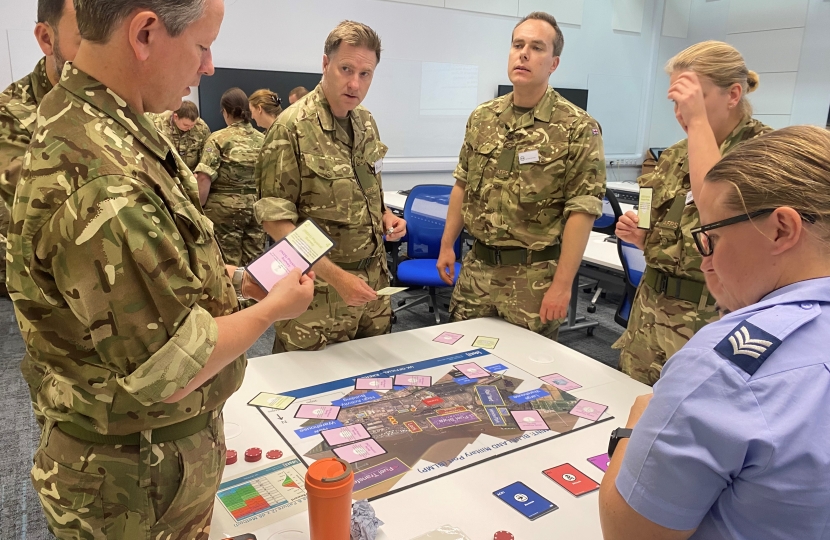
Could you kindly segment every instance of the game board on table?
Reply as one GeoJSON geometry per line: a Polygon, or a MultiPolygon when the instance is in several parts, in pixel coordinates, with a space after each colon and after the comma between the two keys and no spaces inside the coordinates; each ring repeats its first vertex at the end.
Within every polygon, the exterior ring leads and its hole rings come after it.
{"type": "Polygon", "coordinates": [[[483,349],[469,351],[370,373],[280,394],[296,400],[283,410],[258,408],[306,466],[317,460],[336,456],[350,463],[355,471],[354,498],[376,498],[563,435],[610,419],[604,406],[584,400],[556,387],[569,382],[549,378],[547,383],[483,349]]]}

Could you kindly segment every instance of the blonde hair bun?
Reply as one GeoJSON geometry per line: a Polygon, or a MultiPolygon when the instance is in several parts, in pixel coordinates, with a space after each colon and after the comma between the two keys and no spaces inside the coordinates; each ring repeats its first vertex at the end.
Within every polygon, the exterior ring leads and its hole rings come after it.
{"type": "Polygon", "coordinates": [[[749,69],[747,76],[747,93],[751,93],[757,90],[759,86],[760,82],[759,75],[755,72],[749,69]]]}

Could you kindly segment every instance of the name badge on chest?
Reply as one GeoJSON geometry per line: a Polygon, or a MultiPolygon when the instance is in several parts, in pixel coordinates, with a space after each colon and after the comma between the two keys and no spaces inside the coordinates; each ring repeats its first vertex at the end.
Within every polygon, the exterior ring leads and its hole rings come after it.
{"type": "Polygon", "coordinates": [[[520,165],[539,162],[540,158],[538,149],[519,153],[519,161],[520,165]]]}

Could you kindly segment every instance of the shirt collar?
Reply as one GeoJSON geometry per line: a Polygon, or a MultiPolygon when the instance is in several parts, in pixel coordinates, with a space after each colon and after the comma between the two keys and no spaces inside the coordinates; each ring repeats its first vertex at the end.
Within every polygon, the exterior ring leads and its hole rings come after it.
{"type": "MultiPolygon", "coordinates": [[[[320,83],[313,92],[313,99],[318,102],[317,113],[321,126],[325,131],[334,132],[336,137],[343,142],[347,144],[351,143],[346,135],[338,136],[343,128],[339,128],[320,83]]],[[[353,147],[357,149],[364,138],[365,128],[358,120],[354,110],[351,110],[348,115],[354,131],[354,138],[353,147]]]]}
{"type": "Polygon", "coordinates": [[[724,319],[735,316],[744,318],[746,314],[779,305],[806,302],[830,302],[830,277],[823,277],[797,282],[775,290],[769,293],[758,302],[724,316],[724,319]]]}
{"type": "Polygon", "coordinates": [[[145,115],[136,113],[123,99],[97,80],[75,67],[71,63],[67,63],[64,68],[61,80],[59,84],[69,92],[98,109],[118,123],[161,160],[165,159],[170,151],[169,147],[150,121],[145,115]]]}
{"type": "Polygon", "coordinates": [[[547,123],[551,120],[553,111],[559,98],[558,93],[549,85],[541,100],[534,107],[531,114],[527,114],[520,117],[523,121],[519,123],[514,110],[513,96],[512,92],[503,99],[498,102],[494,111],[500,118],[505,125],[512,129],[520,129],[530,127],[534,124],[534,119],[547,123]]]}
{"type": "Polygon", "coordinates": [[[32,86],[31,90],[36,104],[39,106],[42,100],[48,92],[52,90],[53,85],[49,79],[46,68],[46,58],[44,57],[39,61],[31,75],[31,80],[32,86]]]}

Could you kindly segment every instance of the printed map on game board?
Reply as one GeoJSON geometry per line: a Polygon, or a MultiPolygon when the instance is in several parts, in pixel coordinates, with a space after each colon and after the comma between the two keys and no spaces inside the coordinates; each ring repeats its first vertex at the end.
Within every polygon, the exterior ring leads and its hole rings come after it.
{"type": "Polygon", "coordinates": [[[557,437],[575,430],[609,420],[605,406],[582,400],[535,377],[483,349],[475,350],[424,361],[280,394],[297,399],[285,410],[258,408],[306,465],[320,459],[336,456],[352,464],[355,474],[354,499],[375,498],[491,458],[557,437]]]}

